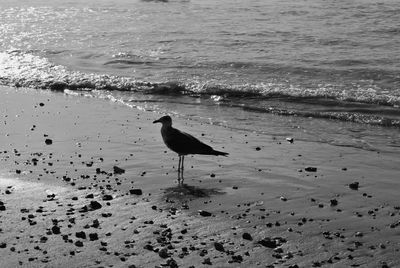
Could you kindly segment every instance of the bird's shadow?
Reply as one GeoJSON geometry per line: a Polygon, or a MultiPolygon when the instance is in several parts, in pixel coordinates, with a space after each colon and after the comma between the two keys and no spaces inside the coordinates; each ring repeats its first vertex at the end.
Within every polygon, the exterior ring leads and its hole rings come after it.
{"type": "Polygon", "coordinates": [[[180,200],[190,198],[200,198],[209,197],[213,195],[220,195],[225,193],[217,189],[207,188],[202,188],[197,186],[193,186],[185,184],[181,184],[176,186],[164,189],[164,196],[168,199],[176,199],[180,200]]]}

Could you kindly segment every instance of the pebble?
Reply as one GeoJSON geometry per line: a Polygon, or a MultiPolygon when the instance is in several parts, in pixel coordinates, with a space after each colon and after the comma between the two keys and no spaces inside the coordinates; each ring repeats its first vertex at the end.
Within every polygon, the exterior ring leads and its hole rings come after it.
{"type": "Polygon", "coordinates": [[[268,237],[267,237],[263,239],[259,241],[258,240],[258,244],[260,244],[265,247],[271,248],[275,248],[279,246],[276,240],[274,239],[272,239],[268,237]]]}
{"type": "Polygon", "coordinates": [[[218,251],[222,252],[226,252],[225,251],[223,244],[218,242],[215,242],[214,244],[214,248],[218,251]]]}
{"type": "Polygon", "coordinates": [[[50,145],[54,142],[50,139],[46,139],[45,142],[46,145],[50,145]]]}
{"type": "Polygon", "coordinates": [[[243,233],[242,238],[246,240],[252,241],[253,240],[252,236],[248,233],[243,233]]]}
{"type": "Polygon", "coordinates": [[[164,249],[161,249],[158,253],[159,256],[164,259],[168,258],[169,256],[167,248],[162,248],[164,249]]]}
{"type": "Polygon", "coordinates": [[[96,233],[90,233],[89,236],[90,241],[93,241],[98,240],[98,234],[96,233]]]}
{"type": "Polygon", "coordinates": [[[317,168],[315,167],[307,167],[306,166],[305,171],[310,172],[316,172],[317,170],[317,168]]]}
{"type": "Polygon", "coordinates": [[[125,170],[117,166],[113,166],[114,175],[115,174],[121,174],[125,173],[125,170]]]}
{"type": "Polygon", "coordinates": [[[359,186],[359,182],[354,182],[349,184],[349,188],[353,190],[358,190],[359,186]]]}
{"type": "Polygon", "coordinates": [[[208,217],[212,215],[210,212],[202,210],[200,210],[198,211],[199,215],[200,215],[204,217],[208,217]]]}
{"type": "Polygon", "coordinates": [[[102,206],[99,202],[95,201],[91,201],[89,207],[91,210],[96,210],[102,208],[102,206]]]}
{"type": "Polygon", "coordinates": [[[106,201],[113,200],[113,199],[112,195],[104,195],[102,198],[102,200],[106,201]]]}
{"type": "Polygon", "coordinates": [[[86,239],[86,233],[83,231],[79,232],[76,232],[75,236],[78,238],[85,239],[86,239]]]}
{"type": "Polygon", "coordinates": [[[132,189],[129,191],[131,195],[142,195],[143,193],[141,189],[132,189]]]}
{"type": "Polygon", "coordinates": [[[75,246],[79,247],[83,247],[83,242],[81,241],[76,241],[75,244],[75,246]]]}
{"type": "Polygon", "coordinates": [[[61,233],[60,229],[61,228],[57,226],[53,226],[51,229],[53,234],[60,234],[61,233]]]}

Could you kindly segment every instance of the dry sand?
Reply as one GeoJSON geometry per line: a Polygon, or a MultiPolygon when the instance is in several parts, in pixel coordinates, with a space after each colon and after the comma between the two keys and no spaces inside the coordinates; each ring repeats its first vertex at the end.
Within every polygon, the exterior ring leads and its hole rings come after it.
{"type": "Polygon", "coordinates": [[[308,142],[280,140],[270,136],[263,136],[174,118],[174,126],[190,133],[219,150],[230,152],[229,157],[200,156],[188,157],[185,162],[185,187],[177,187],[177,156],[166,148],[162,141],[158,126],[151,123],[161,115],[150,112],[145,112],[105,100],[47,92],[1,87],[0,92],[0,172],[0,267],[286,267],[400,267],[400,207],[399,190],[400,158],[393,154],[308,142]],[[355,182],[359,183],[358,189],[348,187],[355,182]],[[306,167],[315,167],[316,171],[306,171],[306,167]]]}

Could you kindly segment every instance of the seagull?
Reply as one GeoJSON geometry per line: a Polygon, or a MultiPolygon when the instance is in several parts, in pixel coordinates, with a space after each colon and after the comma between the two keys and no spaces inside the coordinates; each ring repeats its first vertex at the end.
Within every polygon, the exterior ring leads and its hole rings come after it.
{"type": "Polygon", "coordinates": [[[166,115],[155,121],[153,123],[162,123],[161,134],[164,142],[169,149],[175,152],[179,155],[178,172],[178,183],[183,185],[184,156],[190,154],[214,155],[219,156],[217,155],[227,156],[228,153],[215,150],[211,147],[198,140],[198,139],[189,134],[172,127],[172,120],[170,116],[166,115]]]}

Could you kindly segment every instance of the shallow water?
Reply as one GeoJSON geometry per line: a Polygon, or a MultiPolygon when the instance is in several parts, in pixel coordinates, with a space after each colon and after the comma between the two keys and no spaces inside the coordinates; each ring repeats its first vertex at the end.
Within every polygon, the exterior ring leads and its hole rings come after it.
{"type": "Polygon", "coordinates": [[[117,100],[127,105],[163,113],[172,113],[179,117],[277,136],[293,136],[297,139],[326,142],[342,146],[353,146],[371,150],[399,151],[400,107],[400,53],[399,44],[400,3],[394,0],[374,1],[295,1],[187,1],[76,1],[3,1],[0,6],[0,83],[5,85],[60,90],[86,90],[92,96],[117,100]]]}

